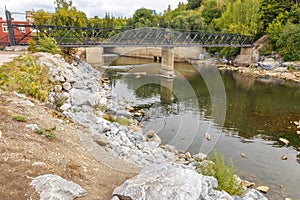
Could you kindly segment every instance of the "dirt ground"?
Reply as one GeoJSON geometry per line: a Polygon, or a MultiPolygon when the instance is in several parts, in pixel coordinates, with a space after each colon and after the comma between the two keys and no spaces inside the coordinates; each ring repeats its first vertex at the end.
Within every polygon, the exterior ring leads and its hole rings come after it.
{"type": "Polygon", "coordinates": [[[78,184],[87,191],[87,195],[79,198],[83,200],[104,199],[110,199],[113,189],[136,174],[118,171],[107,166],[96,160],[83,146],[79,136],[79,131],[88,131],[81,127],[65,120],[60,119],[53,115],[53,111],[49,112],[44,105],[34,100],[30,99],[34,104],[34,106],[27,105],[29,102],[13,93],[0,91],[0,190],[0,199],[5,200],[18,199],[16,200],[29,199],[39,199],[39,196],[30,185],[32,178],[45,174],[55,174],[78,184]],[[32,130],[25,126],[28,124],[37,124],[39,128],[46,129],[56,127],[54,133],[55,137],[51,139],[46,138],[45,135],[39,135],[32,130]],[[20,122],[12,119],[18,115],[25,116],[26,122],[20,122]]]}

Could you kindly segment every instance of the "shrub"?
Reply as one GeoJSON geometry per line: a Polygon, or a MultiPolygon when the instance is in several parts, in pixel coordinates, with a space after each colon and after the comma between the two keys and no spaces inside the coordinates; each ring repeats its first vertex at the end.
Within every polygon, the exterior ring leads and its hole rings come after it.
{"type": "Polygon", "coordinates": [[[43,101],[47,98],[49,92],[51,87],[47,76],[48,72],[45,68],[41,68],[37,63],[35,58],[31,56],[27,55],[22,56],[18,57],[12,61],[1,66],[0,67],[0,88],[13,91],[15,90],[19,92],[43,101]]]}
{"type": "Polygon", "coordinates": [[[214,176],[218,181],[218,190],[223,190],[227,192],[231,195],[240,195],[242,192],[242,187],[241,183],[238,183],[236,178],[235,175],[235,168],[231,159],[226,165],[224,161],[224,157],[220,154],[218,154],[214,152],[210,161],[210,159],[206,161],[201,162],[196,165],[197,172],[207,176],[214,176]]]}
{"type": "Polygon", "coordinates": [[[36,41],[31,38],[28,40],[28,51],[34,53],[38,51],[37,45],[36,41]]]}
{"type": "Polygon", "coordinates": [[[47,52],[53,54],[57,54],[58,52],[58,48],[57,43],[53,38],[45,36],[45,37],[39,39],[39,44],[38,51],[43,52],[47,52]]]}

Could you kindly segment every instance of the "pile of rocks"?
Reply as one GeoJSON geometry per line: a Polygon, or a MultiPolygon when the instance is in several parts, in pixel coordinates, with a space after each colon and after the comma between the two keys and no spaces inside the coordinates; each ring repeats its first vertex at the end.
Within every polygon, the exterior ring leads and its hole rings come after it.
{"type": "Polygon", "coordinates": [[[231,196],[226,192],[217,190],[218,184],[217,180],[213,177],[200,175],[191,167],[182,164],[166,163],[156,164],[144,168],[140,173],[140,174],[133,178],[128,180],[113,191],[114,198],[111,200],[119,200],[132,199],[136,200],[153,199],[161,199],[184,200],[188,199],[193,200],[248,200],[252,199],[263,200],[267,199],[259,192],[253,189],[250,189],[241,196],[231,196]]]}
{"type": "Polygon", "coordinates": [[[300,63],[294,62],[283,62],[276,60],[272,58],[266,58],[262,61],[259,61],[255,66],[251,67],[236,67],[228,65],[219,67],[220,70],[225,70],[236,71],[245,74],[257,77],[270,77],[293,81],[298,82],[300,82],[300,63]]]}
{"type": "MultiPolygon", "coordinates": [[[[121,195],[130,196],[134,199],[139,193],[134,192],[141,191],[147,192],[148,184],[153,186],[147,195],[151,199],[156,199],[150,192],[161,191],[166,191],[166,195],[173,195],[175,199],[192,199],[188,197],[194,197],[209,199],[240,199],[233,197],[222,191],[216,191],[217,183],[215,179],[211,177],[205,177],[195,172],[194,167],[195,160],[201,161],[205,159],[206,155],[202,154],[192,155],[188,153],[177,151],[175,147],[170,145],[162,145],[159,136],[153,131],[144,132],[137,121],[132,117],[137,114],[127,101],[112,94],[107,80],[103,79],[100,72],[91,67],[90,65],[79,61],[74,61],[71,65],[65,62],[61,56],[44,53],[36,53],[38,65],[45,67],[49,70],[49,79],[55,86],[48,98],[50,107],[54,107],[59,110],[66,116],[73,121],[90,128],[94,134],[93,140],[102,146],[110,153],[127,161],[143,166],[150,166],[135,178],[143,177],[148,177],[148,179],[144,179],[145,186],[144,190],[136,189],[128,189],[128,183],[115,190],[114,194],[122,199],[121,195]],[[125,126],[112,121],[118,118],[130,122],[130,125],[125,126]],[[160,184],[153,184],[152,176],[168,178],[160,180],[160,184]],[[181,187],[178,183],[172,188],[167,189],[167,186],[178,181],[182,180],[185,185],[181,187]],[[208,195],[209,198],[205,198],[204,194],[208,195]],[[175,195],[174,191],[179,191],[175,195]],[[103,118],[111,119],[109,121],[103,118]],[[129,191],[133,191],[132,195],[129,191]]],[[[259,199],[265,199],[262,195],[257,197],[257,191],[248,190],[249,194],[259,199]]],[[[128,181],[135,184],[135,179],[128,181]]],[[[141,110],[139,115],[144,113],[141,110]]]]}
{"type": "Polygon", "coordinates": [[[42,53],[37,53],[37,61],[41,66],[45,66],[49,68],[50,81],[55,84],[54,91],[49,94],[49,102],[58,109],[62,111],[64,115],[76,122],[91,128],[93,132],[98,134],[94,137],[97,143],[103,145],[107,151],[128,161],[144,166],[155,163],[160,163],[166,160],[172,161],[176,161],[176,154],[180,153],[174,148],[169,146],[164,146],[165,149],[161,148],[161,140],[154,131],[144,132],[142,128],[138,126],[138,122],[133,117],[134,113],[130,107],[124,99],[119,98],[111,93],[110,88],[107,82],[101,78],[100,72],[94,69],[88,64],[80,62],[73,62],[72,65],[67,63],[58,55],[53,55],[42,53]],[[123,126],[118,123],[109,121],[102,117],[109,115],[111,119],[124,118],[128,120],[131,124],[130,126],[123,126]]]}

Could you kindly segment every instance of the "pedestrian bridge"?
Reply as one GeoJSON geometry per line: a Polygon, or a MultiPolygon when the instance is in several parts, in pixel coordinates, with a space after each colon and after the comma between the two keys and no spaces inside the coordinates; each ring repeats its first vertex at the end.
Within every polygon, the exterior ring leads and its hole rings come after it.
{"type": "Polygon", "coordinates": [[[106,47],[129,46],[167,47],[187,47],[191,46],[212,47],[249,47],[253,46],[253,37],[244,35],[221,33],[199,32],[188,32],[162,28],[148,28],[126,29],[88,28],[90,27],[71,27],[65,26],[31,25],[11,24],[12,28],[8,30],[9,32],[9,39],[7,36],[6,41],[11,46],[18,45],[26,45],[29,38],[41,38],[48,36],[55,38],[59,46],[66,47],[76,47],[99,46],[106,47]],[[30,32],[25,34],[16,36],[14,31],[21,29],[19,27],[30,28],[30,32]]]}
{"type": "Polygon", "coordinates": [[[74,48],[79,47],[86,47],[86,58],[88,63],[93,64],[97,64],[102,63],[102,55],[104,47],[161,47],[161,52],[160,60],[161,62],[161,74],[166,77],[170,78],[174,77],[174,47],[236,47],[249,48],[253,47],[253,37],[243,35],[219,33],[197,32],[185,32],[161,28],[149,28],[127,29],[113,29],[99,28],[79,27],[36,25],[9,24],[8,26],[9,38],[6,39],[10,46],[19,45],[27,45],[28,38],[36,39],[37,43],[41,37],[42,38],[46,36],[54,38],[60,47],[70,47],[74,48]],[[30,32],[18,37],[14,35],[15,30],[20,30],[20,27],[30,28],[30,32]]]}

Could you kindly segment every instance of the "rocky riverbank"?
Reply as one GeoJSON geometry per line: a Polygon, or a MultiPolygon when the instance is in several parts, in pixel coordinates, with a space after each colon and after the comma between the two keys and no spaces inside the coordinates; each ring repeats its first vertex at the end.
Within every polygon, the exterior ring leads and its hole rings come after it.
{"type": "MultiPolygon", "coordinates": [[[[96,70],[89,65],[78,60],[73,62],[71,65],[67,63],[58,55],[53,55],[42,53],[36,53],[37,61],[40,65],[49,69],[49,78],[51,82],[55,84],[54,90],[50,93],[48,107],[53,109],[57,109],[61,111],[63,115],[74,122],[90,129],[92,133],[91,140],[86,144],[88,140],[82,140],[83,144],[87,147],[89,151],[98,154],[94,151],[92,143],[96,144],[109,153],[116,157],[121,158],[137,168],[147,166],[140,174],[133,179],[127,181],[113,192],[114,199],[123,199],[127,197],[134,199],[171,199],[249,199],[253,198],[258,199],[266,199],[262,194],[253,189],[245,190],[241,197],[232,197],[226,192],[216,190],[217,186],[217,182],[215,178],[211,177],[206,177],[196,173],[194,164],[196,159],[197,161],[205,160],[206,155],[200,153],[196,155],[176,150],[176,148],[167,144],[161,144],[161,140],[157,134],[153,131],[144,132],[141,124],[133,118],[144,114],[144,110],[134,110],[126,100],[114,95],[110,91],[109,80],[102,78],[100,72],[96,70]],[[133,189],[138,182],[139,188],[133,189]],[[155,181],[152,177],[156,177],[155,181]],[[137,195],[140,193],[144,195],[137,195]]],[[[129,170],[127,169],[122,169],[122,165],[114,165],[114,163],[103,161],[102,162],[119,171],[129,170]]]]}
{"type": "Polygon", "coordinates": [[[265,60],[263,61],[259,61],[255,66],[245,67],[237,67],[230,65],[219,65],[219,70],[227,70],[234,71],[255,77],[270,77],[290,81],[300,82],[300,62],[283,62],[275,60],[272,58],[265,58],[265,60]]]}

